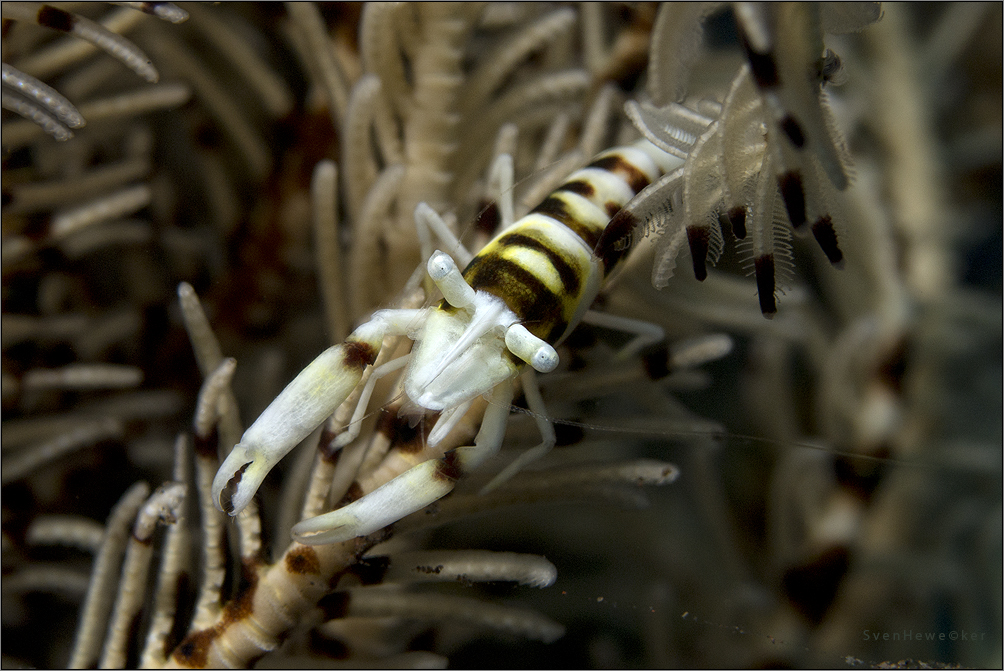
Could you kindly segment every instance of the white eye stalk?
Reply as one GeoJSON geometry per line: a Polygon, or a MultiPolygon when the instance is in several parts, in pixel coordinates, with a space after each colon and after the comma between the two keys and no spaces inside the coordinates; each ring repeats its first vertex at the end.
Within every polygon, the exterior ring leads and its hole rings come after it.
{"type": "Polygon", "coordinates": [[[546,342],[532,334],[522,324],[514,324],[507,329],[505,337],[505,345],[511,352],[530,365],[538,372],[545,373],[553,371],[559,363],[559,357],[554,348],[546,342]]]}
{"type": "Polygon", "coordinates": [[[475,292],[464,279],[452,257],[442,251],[436,250],[431,257],[427,265],[427,269],[430,276],[440,289],[449,304],[458,308],[466,308],[473,305],[475,300],[475,292]]]}

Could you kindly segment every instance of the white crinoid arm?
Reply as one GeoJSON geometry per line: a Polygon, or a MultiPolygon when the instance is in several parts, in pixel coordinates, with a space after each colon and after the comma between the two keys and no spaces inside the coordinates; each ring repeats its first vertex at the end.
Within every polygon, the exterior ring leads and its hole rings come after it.
{"type": "Polygon", "coordinates": [[[656,146],[668,153],[682,159],[686,159],[697,140],[715,119],[678,103],[670,103],[663,108],[656,107],[644,101],[640,102],[628,101],[625,105],[625,113],[642,135],[656,146]]]}
{"type": "Polygon", "coordinates": [[[765,111],[760,97],[750,76],[748,65],[743,65],[734,79],[724,104],[719,126],[722,150],[720,156],[721,168],[724,175],[723,192],[727,215],[732,225],[735,237],[740,240],[746,237],[747,221],[751,217],[754,206],[754,193],[767,150],[765,111]]]}
{"type": "Polygon", "coordinates": [[[750,209],[749,237],[740,248],[747,262],[751,263],[756,280],[758,296],[762,314],[770,320],[776,313],[776,294],[790,278],[791,264],[790,228],[774,176],[773,159],[768,154],[764,159],[762,172],[757,179],[750,209]]]}
{"type": "Polygon", "coordinates": [[[647,91],[652,100],[659,104],[682,101],[687,93],[687,85],[692,68],[699,58],[703,41],[703,20],[718,10],[722,2],[689,2],[685,3],[661,3],[653,27],[649,59],[647,91]]]}
{"type": "Polygon", "coordinates": [[[783,110],[779,125],[783,135],[800,149],[804,146],[819,162],[833,187],[840,191],[848,186],[848,176],[839,148],[840,140],[834,137],[835,130],[829,120],[819,82],[814,77],[818,60],[824,52],[822,29],[818,15],[819,7],[792,3],[772,7],[777,33],[785,36],[785,40],[777,40],[774,45],[774,54],[782,85],[776,92],[783,110]]]}

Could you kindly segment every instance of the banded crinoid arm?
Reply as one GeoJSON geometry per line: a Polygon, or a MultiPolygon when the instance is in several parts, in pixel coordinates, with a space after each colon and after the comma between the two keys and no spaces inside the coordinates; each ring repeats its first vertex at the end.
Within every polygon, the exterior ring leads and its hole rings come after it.
{"type": "Polygon", "coordinates": [[[101,24],[74,13],[44,3],[22,2],[4,2],[1,13],[4,19],[9,19],[36,23],[43,27],[69,34],[93,44],[121,62],[149,82],[158,82],[159,73],[145,53],[129,40],[111,31],[101,24]]]}
{"type": "MultiPolygon", "coordinates": [[[[8,44],[8,24],[19,23],[30,33],[30,23],[49,31],[60,31],[73,39],[55,40],[33,54],[20,54],[22,42],[16,36],[11,44],[18,45],[4,51],[4,60],[12,60],[15,64],[3,63],[0,106],[23,117],[24,122],[3,122],[4,148],[10,151],[29,142],[42,130],[57,141],[65,141],[74,137],[74,132],[108,111],[93,101],[77,107],[66,97],[80,97],[69,93],[68,87],[65,95],[44,82],[62,68],[98,48],[119,61],[149,83],[156,83],[160,76],[150,59],[134,42],[120,34],[135,24],[145,12],[176,23],[187,20],[187,13],[169,3],[120,3],[134,6],[113,11],[97,22],[72,11],[44,3],[27,2],[4,2],[0,11],[5,27],[5,48],[8,44]]],[[[117,112],[121,115],[126,111],[121,104],[117,112]]],[[[168,87],[177,89],[177,83],[168,87]]]]}
{"type": "MultiPolygon", "coordinates": [[[[674,269],[677,256],[687,241],[697,279],[707,277],[707,264],[716,262],[722,244],[719,222],[727,216],[751,274],[755,273],[762,314],[769,318],[776,313],[776,294],[790,272],[789,236],[782,223],[796,230],[810,230],[830,264],[840,268],[844,257],[838,241],[839,219],[837,192],[848,186],[848,155],[830,114],[823,85],[840,79],[840,60],[832,51],[824,50],[823,34],[857,31],[878,19],[877,7],[870,4],[853,5],[838,12],[804,3],[765,4],[738,3],[734,10],[747,63],[739,70],[722,104],[712,100],[688,100],[685,105],[672,101],[659,108],[645,101],[627,103],[627,114],[647,139],[669,152],[687,158],[678,180],[665,178],[625,209],[646,222],[646,230],[661,233],[652,280],[657,289],[665,286],[674,269]],[[760,179],[765,171],[772,179],[760,179]],[[783,212],[774,212],[779,202],[783,212]]],[[[653,91],[673,91],[682,99],[679,81],[654,83],[653,91]]],[[[654,46],[650,57],[654,63],[665,55],[654,46]]],[[[680,44],[678,49],[696,49],[696,45],[680,44]]],[[[655,67],[649,74],[659,78],[661,70],[655,67]]]]}
{"type": "Polygon", "coordinates": [[[753,79],[765,102],[769,120],[778,140],[767,143],[773,155],[778,182],[790,222],[797,232],[806,222],[831,264],[839,266],[843,258],[838,243],[827,190],[844,191],[849,184],[847,152],[836,130],[827,105],[823,84],[833,77],[838,59],[830,52],[824,50],[823,31],[842,32],[858,30],[879,19],[878,3],[864,3],[838,17],[829,12],[824,14],[815,3],[744,4],[737,5],[736,15],[742,43],[753,79]]]}

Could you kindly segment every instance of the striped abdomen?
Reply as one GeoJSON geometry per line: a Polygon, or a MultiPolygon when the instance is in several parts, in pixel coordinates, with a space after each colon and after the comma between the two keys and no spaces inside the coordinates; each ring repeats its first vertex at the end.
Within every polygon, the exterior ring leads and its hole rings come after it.
{"type": "Polygon", "coordinates": [[[590,165],[572,174],[569,179],[531,212],[490,241],[472,260],[462,274],[472,288],[500,297],[530,332],[552,344],[558,344],[577,324],[595,297],[603,280],[613,269],[623,254],[621,249],[606,249],[601,237],[614,215],[639,192],[662,174],[671,158],[645,140],[630,146],[611,149],[598,155],[590,165]]]}

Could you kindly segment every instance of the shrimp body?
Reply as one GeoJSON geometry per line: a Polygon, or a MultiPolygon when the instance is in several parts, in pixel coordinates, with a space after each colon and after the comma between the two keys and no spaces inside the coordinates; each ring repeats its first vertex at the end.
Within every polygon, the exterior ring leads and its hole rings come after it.
{"type": "MultiPolygon", "coordinates": [[[[342,343],[326,350],[297,376],[250,427],[221,466],[212,486],[217,507],[233,516],[246,506],[271,467],[333,412],[357,386],[365,368],[374,362],[386,335],[406,335],[416,342],[410,355],[376,368],[362,395],[354,420],[362,418],[374,380],[407,364],[403,386],[412,410],[441,412],[427,442],[432,446],[444,439],[478,396],[486,395],[491,401],[473,446],[459,447],[440,458],[423,462],[347,506],[300,523],[293,528],[294,539],[310,544],[336,542],[371,533],[449,493],[460,474],[477,466],[500,449],[513,392],[512,383],[528,363],[535,372],[548,373],[560,363],[555,349],[582,321],[601,288],[626,251],[621,241],[637,223],[618,214],[642,189],[683,162],[642,139],[632,145],[610,149],[573,174],[535,209],[499,233],[475,256],[461,273],[451,256],[438,250],[428,259],[428,273],[445,297],[439,304],[418,310],[378,310],[342,343]]],[[[530,451],[539,457],[554,445],[553,431],[547,423],[542,444],[530,451]]],[[[337,442],[344,446],[359,434],[355,420],[337,442]]],[[[647,341],[661,339],[661,331],[647,334],[647,341]]]]}

